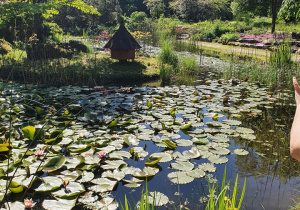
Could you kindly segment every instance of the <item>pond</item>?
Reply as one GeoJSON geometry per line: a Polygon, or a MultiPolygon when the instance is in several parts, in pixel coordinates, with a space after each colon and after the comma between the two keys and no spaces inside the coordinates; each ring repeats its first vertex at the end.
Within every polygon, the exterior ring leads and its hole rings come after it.
{"type": "Polygon", "coordinates": [[[118,208],[115,201],[123,203],[125,194],[131,204],[140,200],[142,190],[146,188],[146,181],[149,192],[155,192],[162,202],[156,205],[166,204],[160,209],[185,207],[191,209],[203,209],[208,195],[208,181],[221,183],[226,165],[226,179],[231,181],[231,190],[237,174],[240,191],[246,178],[246,192],[243,205],[246,209],[287,209],[299,195],[299,164],[289,157],[289,131],[295,109],[291,91],[269,92],[269,87],[242,82],[218,80],[206,71],[203,75],[187,85],[172,85],[161,87],[88,87],[69,86],[58,88],[44,88],[32,85],[25,86],[15,83],[5,84],[0,99],[1,103],[0,176],[0,198],[3,199],[7,179],[14,177],[9,189],[7,199],[13,208],[24,208],[23,198],[32,198],[36,202],[35,209],[70,209],[76,205],[74,209],[89,208],[118,208]]]}

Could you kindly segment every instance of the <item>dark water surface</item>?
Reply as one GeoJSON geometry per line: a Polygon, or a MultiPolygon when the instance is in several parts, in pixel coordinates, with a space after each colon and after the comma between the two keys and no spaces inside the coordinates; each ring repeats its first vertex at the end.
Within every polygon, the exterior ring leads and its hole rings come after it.
{"type": "MultiPolygon", "coordinates": [[[[232,151],[237,148],[245,148],[251,153],[246,156],[240,156],[232,154],[226,156],[229,160],[227,164],[216,165],[218,171],[212,174],[218,181],[221,186],[225,165],[227,168],[227,181],[231,181],[231,190],[233,186],[236,177],[238,174],[239,191],[241,192],[244,181],[246,177],[246,191],[243,203],[243,209],[255,210],[260,209],[266,209],[273,210],[280,209],[284,210],[295,206],[297,199],[300,195],[300,163],[290,158],[289,149],[289,134],[295,109],[293,97],[293,93],[290,91],[290,100],[285,105],[277,103],[271,108],[264,109],[263,114],[259,117],[250,119],[242,118],[243,126],[255,130],[256,140],[251,141],[231,139],[229,149],[232,151]]],[[[172,184],[167,178],[167,174],[170,173],[170,169],[166,170],[170,165],[170,163],[159,163],[162,171],[148,181],[148,187],[149,191],[158,191],[163,193],[175,202],[167,207],[161,207],[161,209],[179,209],[180,204],[187,204],[183,206],[192,209],[204,209],[205,205],[201,204],[200,198],[208,195],[207,178],[197,179],[191,183],[183,185],[172,184]]],[[[119,183],[117,190],[113,192],[116,200],[124,203],[124,195],[126,194],[130,201],[134,200],[139,201],[141,194],[141,189],[129,189],[124,187],[119,183]]],[[[174,82],[177,85],[195,85],[203,83],[206,79],[215,78],[217,73],[211,73],[205,70],[204,73],[195,77],[186,76],[174,82]]],[[[147,140],[147,150],[149,153],[163,151],[161,149],[158,151],[156,146],[152,146],[147,140]]],[[[194,160],[190,161],[196,165],[208,161],[200,159],[194,160]]],[[[137,161],[132,164],[142,168],[145,161],[137,161]]],[[[182,138],[191,138],[188,136],[182,135],[182,138]]],[[[143,146],[146,142],[142,142],[139,146],[143,146]]],[[[226,114],[224,118],[229,117],[226,114]]],[[[142,188],[145,189],[145,183],[142,188]]]]}

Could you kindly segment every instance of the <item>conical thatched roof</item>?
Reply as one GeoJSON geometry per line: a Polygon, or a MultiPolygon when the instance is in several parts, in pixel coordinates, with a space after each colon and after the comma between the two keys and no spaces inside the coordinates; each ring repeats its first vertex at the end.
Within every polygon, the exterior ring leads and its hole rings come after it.
{"type": "Polygon", "coordinates": [[[127,30],[124,26],[125,25],[121,25],[118,30],[114,35],[108,42],[104,47],[104,48],[108,48],[112,50],[128,50],[137,49],[141,48],[141,47],[133,37],[127,30]]]}

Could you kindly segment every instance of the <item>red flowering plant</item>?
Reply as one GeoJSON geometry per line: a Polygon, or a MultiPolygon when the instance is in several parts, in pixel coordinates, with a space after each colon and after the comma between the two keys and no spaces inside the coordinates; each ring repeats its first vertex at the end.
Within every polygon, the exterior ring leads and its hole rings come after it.
{"type": "Polygon", "coordinates": [[[109,35],[108,37],[109,32],[104,30],[105,31],[101,31],[103,32],[98,34],[100,35],[96,36],[96,39],[99,44],[100,43],[104,41],[108,41],[109,37],[109,35]]]}
{"type": "Polygon", "coordinates": [[[175,30],[176,36],[179,37],[184,31],[184,30],[183,26],[178,26],[175,30]]]}

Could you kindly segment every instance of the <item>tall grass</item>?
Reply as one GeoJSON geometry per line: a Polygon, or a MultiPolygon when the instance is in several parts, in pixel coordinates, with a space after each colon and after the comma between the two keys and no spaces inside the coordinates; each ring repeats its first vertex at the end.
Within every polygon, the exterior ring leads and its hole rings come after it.
{"type": "Polygon", "coordinates": [[[287,66],[289,67],[292,62],[291,47],[289,41],[286,40],[282,43],[276,48],[271,52],[270,57],[270,64],[274,66],[279,67],[287,66]]]}
{"type": "Polygon", "coordinates": [[[163,83],[167,83],[170,79],[172,75],[178,73],[179,67],[179,59],[177,54],[173,49],[171,45],[171,41],[170,40],[166,40],[162,42],[162,47],[158,57],[159,62],[160,74],[162,82],[163,83]]]}
{"type": "Polygon", "coordinates": [[[197,67],[196,58],[194,57],[186,57],[182,58],[182,68],[185,73],[190,74],[195,74],[196,68],[197,67]]]}
{"type": "Polygon", "coordinates": [[[239,210],[242,206],[243,199],[245,194],[246,186],[246,180],[245,178],[242,190],[238,200],[238,174],[236,177],[234,186],[231,194],[229,193],[230,194],[227,193],[230,185],[230,182],[226,184],[226,166],[224,172],[223,176],[222,183],[220,190],[218,187],[214,182],[212,185],[208,181],[209,191],[209,199],[206,207],[205,210],[224,210],[222,209],[231,210],[239,210]]]}
{"type": "MultiPolygon", "coordinates": [[[[209,194],[209,198],[206,205],[205,210],[238,210],[242,208],[242,204],[245,193],[246,187],[246,178],[244,181],[243,187],[241,192],[239,195],[238,178],[238,174],[236,177],[232,192],[229,192],[230,186],[230,181],[226,184],[226,167],[225,167],[223,175],[221,189],[215,183],[211,184],[208,179],[209,194]]],[[[134,207],[131,207],[125,194],[124,203],[120,203],[121,209],[124,210],[137,210],[135,209],[144,210],[151,210],[156,209],[154,205],[155,201],[155,197],[151,203],[150,203],[148,187],[146,182],[146,190],[142,192],[139,202],[137,203],[134,202],[134,207]]],[[[182,205],[179,205],[178,209],[182,210],[182,205]]],[[[176,209],[175,205],[172,209],[176,209]]],[[[180,198],[179,203],[181,204],[180,198]]]]}
{"type": "Polygon", "coordinates": [[[124,206],[121,202],[120,205],[122,210],[141,210],[152,210],[156,209],[154,205],[152,204],[155,202],[155,198],[153,199],[153,203],[150,202],[149,196],[148,185],[146,181],[146,186],[145,193],[143,190],[139,201],[140,202],[135,203],[134,199],[134,207],[131,207],[125,194],[124,199],[124,206]]]}
{"type": "Polygon", "coordinates": [[[171,65],[174,69],[175,70],[177,70],[179,66],[179,59],[177,54],[174,50],[171,45],[171,41],[170,40],[166,40],[164,41],[163,41],[161,50],[158,57],[161,64],[167,64],[171,65]]]}

